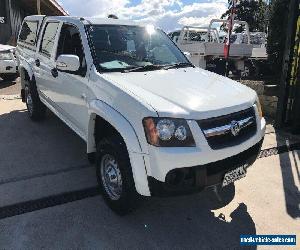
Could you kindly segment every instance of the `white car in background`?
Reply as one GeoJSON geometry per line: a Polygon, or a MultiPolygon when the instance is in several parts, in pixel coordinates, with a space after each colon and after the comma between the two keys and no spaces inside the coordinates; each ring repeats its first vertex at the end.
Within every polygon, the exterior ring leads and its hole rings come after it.
{"type": "Polygon", "coordinates": [[[15,47],[7,45],[4,45],[0,44],[0,78],[2,78],[2,80],[13,80],[16,78],[17,72],[17,65],[16,60],[14,55],[15,49],[15,47]]]}

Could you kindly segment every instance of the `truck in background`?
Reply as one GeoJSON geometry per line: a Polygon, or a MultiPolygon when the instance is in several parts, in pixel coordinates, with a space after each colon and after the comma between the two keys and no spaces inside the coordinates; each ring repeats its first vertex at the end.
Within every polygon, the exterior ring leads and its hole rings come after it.
{"type": "MultiPolygon", "coordinates": [[[[227,36],[221,36],[214,26],[218,23],[222,25],[226,24],[228,20],[222,19],[212,19],[208,27],[201,27],[185,26],[179,31],[169,33],[169,35],[172,39],[182,51],[190,53],[190,59],[193,64],[197,66],[223,75],[225,72],[224,43],[227,36]]],[[[250,35],[248,22],[235,20],[233,25],[242,25],[245,30],[243,36],[234,33],[230,38],[236,40],[236,42],[231,42],[229,57],[229,69],[233,75],[241,76],[245,76],[245,69],[247,72],[247,67],[245,67],[245,61],[252,56],[253,45],[250,42],[250,35]]]]}

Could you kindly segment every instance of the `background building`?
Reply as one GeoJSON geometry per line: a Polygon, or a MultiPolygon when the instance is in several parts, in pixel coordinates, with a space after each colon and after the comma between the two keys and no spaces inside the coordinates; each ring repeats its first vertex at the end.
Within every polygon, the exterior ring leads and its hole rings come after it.
{"type": "Polygon", "coordinates": [[[38,14],[47,15],[69,15],[55,0],[0,0],[0,44],[6,44],[15,45],[18,34],[23,18],[28,15],[34,15],[38,14]]]}

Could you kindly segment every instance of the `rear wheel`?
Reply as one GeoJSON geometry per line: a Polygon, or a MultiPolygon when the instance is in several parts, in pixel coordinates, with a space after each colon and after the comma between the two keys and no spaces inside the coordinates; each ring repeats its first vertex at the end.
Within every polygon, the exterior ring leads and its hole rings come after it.
{"type": "Polygon", "coordinates": [[[97,147],[96,170],[98,182],[103,192],[103,197],[110,208],[119,215],[123,215],[132,211],[137,205],[139,195],[136,191],[129,158],[125,144],[120,136],[112,136],[112,137],[103,139],[98,142],[97,147]]]}
{"type": "Polygon", "coordinates": [[[25,100],[29,116],[32,120],[37,121],[44,119],[45,115],[46,109],[45,105],[40,101],[39,97],[35,84],[31,83],[30,84],[25,86],[25,100]]]}

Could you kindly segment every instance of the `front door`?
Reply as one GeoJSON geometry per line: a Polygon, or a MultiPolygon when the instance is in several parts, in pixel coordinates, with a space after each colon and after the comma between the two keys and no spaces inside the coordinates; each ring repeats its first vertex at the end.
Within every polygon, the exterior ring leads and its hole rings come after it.
{"type": "Polygon", "coordinates": [[[90,95],[90,91],[87,84],[88,80],[87,67],[82,41],[79,30],[76,26],[69,24],[63,24],[60,32],[55,60],[61,55],[75,55],[79,57],[80,63],[80,67],[78,71],[74,72],[68,72],[58,71],[58,74],[56,78],[56,92],[53,100],[63,111],[67,117],[76,127],[83,136],[85,137],[87,133],[89,116],[88,115],[88,108],[87,99],[90,95]]]}

